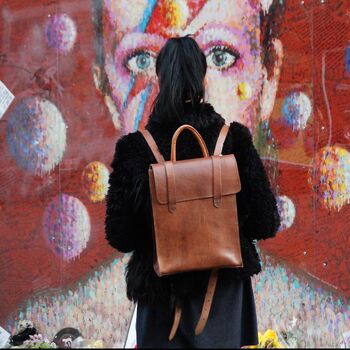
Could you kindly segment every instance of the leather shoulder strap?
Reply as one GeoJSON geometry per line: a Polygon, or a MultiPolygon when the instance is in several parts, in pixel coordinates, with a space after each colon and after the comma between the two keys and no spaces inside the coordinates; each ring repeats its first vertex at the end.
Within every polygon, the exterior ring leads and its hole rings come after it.
{"type": "Polygon", "coordinates": [[[145,139],[151,150],[158,163],[165,163],[165,159],[164,158],[160,152],[156,143],[150,132],[148,130],[144,129],[145,130],[140,130],[140,131],[145,139]]]}
{"type": "Polygon", "coordinates": [[[227,134],[229,130],[229,125],[225,124],[224,124],[222,128],[218,137],[214,152],[214,155],[220,155],[222,152],[223,147],[227,134]]]}

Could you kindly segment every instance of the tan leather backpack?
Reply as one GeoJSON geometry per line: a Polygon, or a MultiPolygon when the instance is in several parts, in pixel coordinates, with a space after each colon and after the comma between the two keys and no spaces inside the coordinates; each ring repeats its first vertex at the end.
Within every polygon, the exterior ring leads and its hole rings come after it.
{"type": "MultiPolygon", "coordinates": [[[[236,195],[241,189],[240,180],[236,160],[233,154],[221,155],[223,145],[227,135],[229,127],[225,124],[220,132],[215,149],[214,155],[210,156],[204,141],[196,129],[189,125],[182,125],[174,133],[171,146],[171,161],[165,161],[149,131],[143,129],[143,134],[158,163],[149,165],[149,179],[153,216],[153,229],[155,249],[154,268],[158,276],[168,275],[197,270],[212,269],[207,289],[200,318],[195,330],[196,335],[200,334],[203,330],[207,321],[217,282],[218,268],[234,268],[243,267],[240,244],[236,200],[236,195]],[[191,131],[197,139],[201,148],[203,157],[176,161],[176,145],[179,134],[185,130],[191,131]]],[[[169,337],[169,341],[173,339],[178,328],[181,316],[181,308],[176,305],[173,325],[169,337]]]]}

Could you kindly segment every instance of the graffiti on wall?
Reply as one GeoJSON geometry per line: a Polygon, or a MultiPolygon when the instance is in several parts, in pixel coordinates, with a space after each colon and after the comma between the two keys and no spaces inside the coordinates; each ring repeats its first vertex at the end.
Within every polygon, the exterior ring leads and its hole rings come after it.
{"type": "Polygon", "coordinates": [[[296,343],[302,346],[336,346],[341,344],[350,319],[349,241],[346,229],[350,213],[350,130],[348,101],[350,96],[349,50],[350,8],[345,2],[260,0],[131,0],[49,1],[28,8],[19,0],[3,1],[0,28],[0,78],[16,97],[0,121],[1,168],[0,173],[0,274],[4,282],[0,286],[0,320],[11,331],[18,319],[31,318],[50,335],[64,326],[77,327],[89,337],[103,339],[107,345],[123,345],[132,308],[125,296],[124,270],[126,258],[113,251],[104,240],[104,199],[107,189],[110,162],[118,136],[144,127],[158,89],[155,71],[155,58],[168,37],[192,34],[206,55],[208,65],[206,98],[228,122],[237,120],[250,128],[276,194],[282,221],[277,238],[258,243],[264,270],[254,281],[260,329],[271,327],[281,330],[292,330],[296,343]]]}

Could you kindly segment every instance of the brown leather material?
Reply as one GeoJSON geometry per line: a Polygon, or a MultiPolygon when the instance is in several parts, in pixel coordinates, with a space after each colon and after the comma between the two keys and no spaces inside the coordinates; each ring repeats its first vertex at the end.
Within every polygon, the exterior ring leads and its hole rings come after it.
{"type": "Polygon", "coordinates": [[[195,334],[198,335],[203,331],[207,322],[212,303],[217,284],[218,278],[218,270],[214,268],[211,273],[209,280],[207,289],[203,305],[201,314],[199,320],[195,329],[195,334]]]}
{"type": "Polygon", "coordinates": [[[234,196],[224,196],[220,208],[214,208],[212,198],[199,200],[195,210],[188,210],[187,202],[177,203],[175,213],[169,213],[168,206],[160,205],[154,214],[155,237],[156,249],[157,253],[156,258],[159,268],[158,275],[160,276],[195,270],[199,270],[226,267],[243,267],[241,256],[238,253],[240,246],[239,238],[236,234],[235,222],[237,215],[230,210],[236,203],[234,196]],[[160,231],[169,231],[169,237],[157,234],[160,231]],[[221,229],[220,222],[225,222],[225,227],[221,229]],[[177,218],[180,214],[183,219],[180,223],[177,218]],[[216,246],[216,255],[212,253],[216,246]],[[214,214],[209,213],[213,209],[215,209],[214,214]],[[207,213],[207,217],[203,217],[203,213],[207,213]],[[215,234],[209,232],[214,229],[215,234]],[[205,222],[207,229],[203,228],[205,222]],[[227,237],[230,232],[231,236],[227,237]]]}
{"type": "Polygon", "coordinates": [[[229,130],[229,126],[226,124],[224,124],[219,134],[214,152],[214,155],[221,155],[222,153],[223,146],[229,130]]]}
{"type": "MultiPolygon", "coordinates": [[[[200,158],[173,162],[174,178],[167,180],[166,167],[162,164],[152,164],[150,174],[150,185],[153,215],[157,273],[161,276],[194,270],[198,270],[225,267],[243,267],[239,241],[236,202],[236,194],[240,189],[239,174],[234,156],[232,154],[215,158],[221,163],[222,194],[220,207],[216,208],[213,204],[214,198],[213,184],[214,180],[213,162],[211,158],[200,158]],[[170,208],[174,206],[175,192],[176,194],[176,211],[168,208],[169,198],[173,201],[170,208]],[[175,188],[169,193],[169,184],[175,184],[175,188]]],[[[177,146],[175,141],[173,147],[177,146]]]]}
{"type": "Polygon", "coordinates": [[[221,160],[218,158],[220,157],[216,155],[211,157],[212,161],[213,177],[213,193],[214,207],[219,208],[221,204],[222,196],[222,186],[221,165],[221,160]]]}
{"type": "Polygon", "coordinates": [[[190,125],[185,124],[181,126],[175,131],[175,132],[172,138],[171,149],[171,161],[175,162],[176,160],[176,147],[177,139],[181,132],[185,131],[183,130],[188,130],[192,132],[198,141],[202,151],[203,157],[208,157],[209,153],[206,145],[203,139],[199,133],[195,128],[190,125]]]}
{"type": "MultiPolygon", "coordinates": [[[[176,189],[177,197],[177,203],[187,201],[191,201],[197,199],[213,198],[213,162],[210,156],[207,158],[199,158],[188,160],[183,160],[173,163],[175,177],[179,182],[176,189]]],[[[231,154],[218,157],[220,161],[222,190],[222,196],[236,194],[241,190],[241,186],[235,157],[231,154]]],[[[166,182],[166,171],[163,164],[152,164],[151,167],[155,181],[155,190],[156,198],[159,204],[168,204],[168,198],[166,182]]]]}
{"type": "MultiPolygon", "coordinates": [[[[220,132],[213,156],[209,157],[207,148],[200,134],[192,127],[188,125],[184,125],[176,130],[172,139],[171,161],[164,161],[156,153],[158,149],[152,137],[149,133],[143,133],[150,147],[159,163],[150,165],[149,178],[153,216],[153,234],[155,251],[154,258],[154,268],[156,273],[161,276],[197,270],[212,270],[200,318],[196,328],[196,335],[204,329],[210,310],[217,282],[217,273],[219,268],[234,268],[243,267],[239,234],[236,195],[241,189],[239,174],[236,160],[233,154],[221,156],[223,146],[228,130],[228,126],[224,125],[220,132]],[[176,145],[179,134],[185,130],[189,130],[194,134],[202,149],[203,158],[176,161],[176,145]]],[[[174,337],[181,318],[181,309],[175,309],[175,317],[169,339],[174,337]]]]}
{"type": "Polygon", "coordinates": [[[178,328],[180,321],[182,312],[181,308],[177,305],[175,307],[174,320],[169,336],[169,341],[171,341],[174,337],[178,328]]]}
{"type": "Polygon", "coordinates": [[[168,201],[168,207],[170,212],[173,213],[176,209],[176,187],[174,170],[174,166],[172,162],[164,162],[164,167],[166,171],[166,181],[167,185],[168,201]]]}
{"type": "Polygon", "coordinates": [[[154,139],[148,130],[144,129],[145,130],[140,130],[140,131],[144,137],[150,148],[158,163],[164,163],[165,161],[164,157],[162,155],[159,150],[157,145],[154,139]]]}

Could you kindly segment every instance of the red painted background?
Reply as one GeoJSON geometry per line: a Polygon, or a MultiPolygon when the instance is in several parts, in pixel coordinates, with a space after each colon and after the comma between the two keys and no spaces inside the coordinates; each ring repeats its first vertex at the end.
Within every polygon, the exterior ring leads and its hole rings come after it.
{"type": "MultiPolygon", "coordinates": [[[[17,305],[33,293],[66,285],[75,281],[110,257],[113,252],[104,239],[104,203],[94,204],[84,201],[90,215],[92,228],[91,237],[87,248],[77,260],[67,263],[52,254],[42,236],[42,214],[51,198],[62,192],[67,193],[83,200],[86,196],[80,185],[81,172],[90,161],[98,160],[109,166],[118,134],[115,130],[109,112],[94,85],[91,68],[94,59],[93,32],[91,17],[90,1],[38,1],[2,0],[0,5],[2,18],[0,22],[0,78],[18,99],[38,93],[45,94],[58,106],[68,126],[67,141],[69,145],[62,161],[51,174],[43,177],[32,176],[18,167],[9,153],[6,141],[6,123],[9,115],[18,101],[14,101],[0,123],[0,325],[17,305]],[[59,56],[46,47],[40,31],[49,15],[63,11],[74,19],[79,29],[77,40],[72,52],[67,56],[59,56]],[[38,69],[54,67],[53,78],[47,77],[47,83],[39,87],[33,76],[38,69]],[[62,88],[59,93],[56,83],[62,88]]],[[[350,151],[350,77],[345,74],[345,48],[350,44],[350,1],[306,1],[302,6],[300,0],[290,0],[287,4],[282,37],[285,53],[278,96],[270,125],[279,146],[279,159],[300,163],[310,164],[316,151],[327,144],[330,128],[322,85],[322,55],[326,52],[325,84],[328,94],[332,118],[332,144],[338,144],[350,151]],[[314,114],[305,131],[297,136],[280,123],[281,104],[285,96],[295,90],[306,92],[312,98],[314,114]]],[[[307,182],[308,170],[307,166],[278,163],[278,184],[280,193],[288,195],[294,202],[297,213],[294,225],[288,230],[281,232],[276,239],[260,243],[261,248],[291,265],[301,269],[336,289],[343,295],[350,296],[350,245],[348,229],[350,214],[350,205],[345,205],[339,212],[325,210],[320,204],[307,182]]]]}

